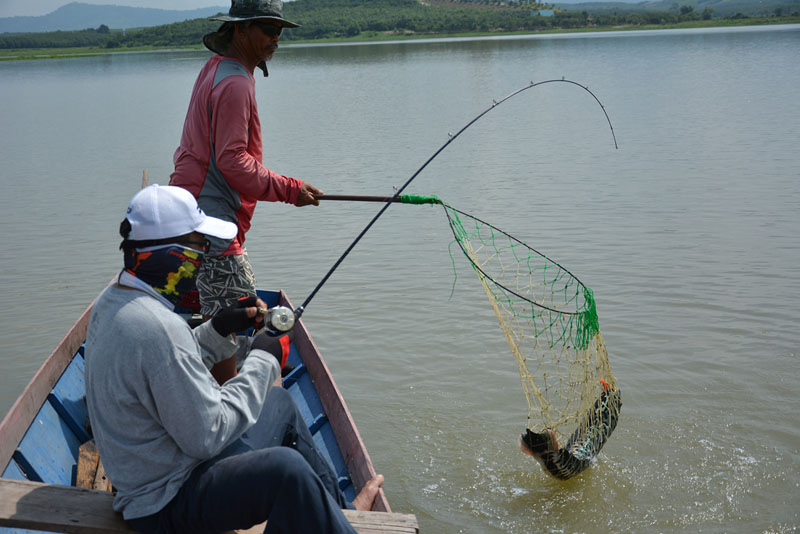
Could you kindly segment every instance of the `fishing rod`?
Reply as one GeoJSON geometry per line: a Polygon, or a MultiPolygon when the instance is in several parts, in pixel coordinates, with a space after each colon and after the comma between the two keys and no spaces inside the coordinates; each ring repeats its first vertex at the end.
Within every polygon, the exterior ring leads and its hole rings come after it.
{"type": "Polygon", "coordinates": [[[384,205],[341,255],[301,305],[294,310],[281,306],[271,309],[265,321],[276,334],[290,330],[301,316],[310,302],[357,244],[375,223],[382,216],[392,203],[402,202],[401,197],[403,192],[414,179],[446,148],[466,130],[488,113],[504,102],[525,91],[548,83],[565,83],[574,85],[589,93],[601,108],[609,125],[615,148],[619,149],[612,124],[603,104],[599,99],[588,87],[576,82],[563,78],[536,82],[532,81],[527,85],[511,93],[499,100],[493,100],[492,105],[481,112],[454,134],[450,133],[448,140],[423,163],[391,197],[356,197],[345,195],[322,195],[317,199],[324,200],[349,200],[383,202],[384,205]]]}
{"type": "Polygon", "coordinates": [[[425,204],[440,203],[436,197],[415,195],[398,195],[389,197],[383,196],[353,195],[327,195],[323,194],[316,197],[317,200],[351,201],[366,202],[396,202],[410,204],[425,204]]]}
{"type": "Polygon", "coordinates": [[[393,197],[358,195],[327,195],[323,194],[316,197],[317,200],[348,201],[377,202],[402,202],[399,198],[393,197]]]}

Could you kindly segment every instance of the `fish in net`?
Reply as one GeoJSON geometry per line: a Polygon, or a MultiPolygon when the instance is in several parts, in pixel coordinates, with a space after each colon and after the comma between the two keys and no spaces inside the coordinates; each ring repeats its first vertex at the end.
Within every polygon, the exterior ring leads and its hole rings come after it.
{"type": "Polygon", "coordinates": [[[621,394],[611,369],[605,344],[600,329],[593,292],[564,267],[509,234],[482,220],[456,209],[433,196],[402,195],[400,202],[414,204],[441,204],[446,214],[455,240],[476,273],[502,329],[517,365],[528,406],[527,427],[518,440],[520,450],[538,460],[549,474],[559,479],[568,479],[580,473],[590,465],[617,426],[622,404],[621,394]]]}

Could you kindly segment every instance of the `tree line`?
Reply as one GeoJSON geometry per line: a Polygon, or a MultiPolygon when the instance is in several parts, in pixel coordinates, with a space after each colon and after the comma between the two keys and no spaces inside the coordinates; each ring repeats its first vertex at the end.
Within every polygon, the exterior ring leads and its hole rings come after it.
{"type": "MultiPolygon", "coordinates": [[[[708,7],[700,14],[692,6],[684,5],[671,12],[649,12],[590,14],[584,11],[553,10],[550,6],[530,0],[521,0],[511,3],[492,0],[430,0],[424,5],[415,0],[296,0],[284,4],[284,18],[301,23],[303,27],[284,31],[281,37],[283,41],[355,37],[365,33],[436,34],[532,31],[594,27],[665,25],[712,18],[713,12],[708,7]],[[552,10],[543,17],[539,12],[546,9],[552,10]]],[[[217,29],[221,23],[204,19],[196,19],[172,24],[126,31],[112,30],[103,25],[95,29],[17,34],[0,34],[0,49],[51,48],[76,48],[83,47],[117,49],[140,47],[186,47],[200,45],[203,35],[217,29]]]]}

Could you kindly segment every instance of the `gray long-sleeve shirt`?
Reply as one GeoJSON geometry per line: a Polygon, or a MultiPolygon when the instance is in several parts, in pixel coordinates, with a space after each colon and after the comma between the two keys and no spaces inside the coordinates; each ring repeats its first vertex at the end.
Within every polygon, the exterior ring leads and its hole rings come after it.
{"type": "Polygon", "coordinates": [[[101,293],[94,304],[88,329],[85,352],[87,401],[90,420],[97,445],[109,479],[118,491],[113,506],[127,519],[146,516],[157,512],[171,500],[197,465],[213,457],[243,434],[258,419],[268,389],[280,371],[275,357],[261,350],[251,351],[236,377],[219,386],[208,370],[211,365],[229,357],[238,349],[233,338],[219,336],[209,321],[193,330],[158,298],[155,290],[138,289],[112,284],[101,293]]]}

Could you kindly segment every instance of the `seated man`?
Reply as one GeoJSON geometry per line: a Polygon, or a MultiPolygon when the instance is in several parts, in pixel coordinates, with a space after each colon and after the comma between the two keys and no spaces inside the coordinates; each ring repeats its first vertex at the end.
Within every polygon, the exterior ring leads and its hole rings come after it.
{"type": "Polygon", "coordinates": [[[250,527],[268,520],[267,532],[304,533],[355,533],[340,508],[369,509],[383,479],[380,474],[370,481],[351,505],[338,490],[337,477],[316,447],[289,393],[279,387],[271,387],[287,357],[267,333],[245,339],[250,351],[237,376],[219,386],[208,370],[239,347],[235,332],[261,324],[264,302],[251,296],[193,330],[172,308],[191,287],[207,246],[207,236],[229,239],[237,232],[236,225],[203,214],[190,192],[178,187],[153,185],[140,191],[132,199],[120,229],[125,266],[117,280],[106,288],[94,303],[85,346],[87,403],[95,439],[109,479],[117,490],[113,505],[135,529],[150,533],[215,533],[250,527]]]}

